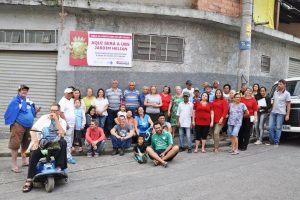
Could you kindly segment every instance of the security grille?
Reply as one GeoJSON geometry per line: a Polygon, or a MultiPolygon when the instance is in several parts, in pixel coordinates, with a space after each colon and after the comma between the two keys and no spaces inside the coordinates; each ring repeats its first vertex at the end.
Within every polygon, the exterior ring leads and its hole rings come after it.
{"type": "Polygon", "coordinates": [[[135,34],[134,36],[133,59],[147,60],[152,61],[159,61],[172,62],[183,63],[184,38],[169,36],[146,35],[139,35],[135,34]]]}

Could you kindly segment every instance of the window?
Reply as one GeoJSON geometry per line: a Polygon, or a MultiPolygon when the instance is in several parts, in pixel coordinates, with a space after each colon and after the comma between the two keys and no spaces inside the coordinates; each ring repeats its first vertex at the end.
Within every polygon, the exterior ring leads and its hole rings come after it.
{"type": "Polygon", "coordinates": [[[24,41],[24,31],[22,30],[0,30],[0,42],[5,43],[23,43],[24,41]]]}
{"type": "Polygon", "coordinates": [[[261,58],[261,72],[264,72],[269,73],[270,71],[270,57],[268,56],[262,55],[261,58]]]}
{"type": "Polygon", "coordinates": [[[183,38],[168,36],[146,35],[134,35],[133,55],[133,59],[137,59],[153,61],[159,61],[172,62],[183,63],[183,48],[184,42],[183,38]]]}
{"type": "Polygon", "coordinates": [[[55,43],[55,30],[50,31],[34,30],[30,30],[26,31],[26,42],[29,43],[55,43]]]}
{"type": "Polygon", "coordinates": [[[57,43],[57,34],[58,34],[57,30],[0,30],[0,43],[57,43]]]}

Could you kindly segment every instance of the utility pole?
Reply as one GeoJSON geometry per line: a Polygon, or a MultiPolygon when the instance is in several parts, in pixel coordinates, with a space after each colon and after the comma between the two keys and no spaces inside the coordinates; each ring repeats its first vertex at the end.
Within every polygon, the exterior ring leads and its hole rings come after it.
{"type": "Polygon", "coordinates": [[[242,19],[240,32],[239,53],[239,59],[237,73],[237,87],[238,91],[243,83],[249,84],[250,65],[251,45],[252,14],[253,0],[241,0],[242,2],[242,19]]]}

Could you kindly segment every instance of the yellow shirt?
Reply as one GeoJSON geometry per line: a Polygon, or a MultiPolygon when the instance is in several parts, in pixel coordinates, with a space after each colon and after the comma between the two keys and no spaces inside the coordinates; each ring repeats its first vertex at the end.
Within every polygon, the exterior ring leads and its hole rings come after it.
{"type": "Polygon", "coordinates": [[[95,96],[90,97],[92,98],[87,98],[87,97],[86,95],[83,99],[84,102],[86,107],[86,110],[87,112],[90,107],[92,102],[95,98],[95,96]]]}

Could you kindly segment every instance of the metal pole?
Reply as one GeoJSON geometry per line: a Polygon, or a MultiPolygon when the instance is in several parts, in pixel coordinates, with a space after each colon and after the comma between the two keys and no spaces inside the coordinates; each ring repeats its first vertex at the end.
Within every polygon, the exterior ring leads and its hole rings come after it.
{"type": "Polygon", "coordinates": [[[252,13],[253,1],[251,0],[242,0],[242,20],[240,32],[240,41],[239,45],[240,45],[239,55],[239,59],[237,73],[237,83],[238,91],[241,86],[243,82],[249,84],[250,62],[251,46],[251,41],[252,13]]]}

